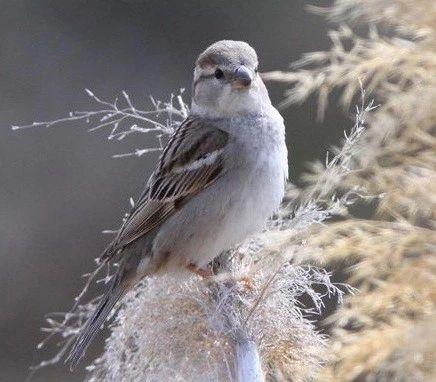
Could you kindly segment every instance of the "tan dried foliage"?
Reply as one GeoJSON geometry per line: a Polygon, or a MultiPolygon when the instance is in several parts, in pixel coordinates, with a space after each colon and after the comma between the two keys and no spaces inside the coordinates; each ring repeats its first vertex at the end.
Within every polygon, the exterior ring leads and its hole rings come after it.
{"type": "Polygon", "coordinates": [[[436,1],[357,1],[337,1],[332,9],[326,12],[336,19],[367,19],[387,22],[396,28],[391,37],[381,36],[374,27],[370,29],[368,37],[360,37],[344,24],[330,34],[333,45],[330,51],[309,53],[295,64],[295,72],[272,72],[264,74],[264,79],[287,82],[293,85],[286,95],[285,105],[302,101],[314,93],[318,93],[320,117],[327,106],[327,98],[332,89],[342,89],[341,103],[348,107],[359,89],[359,80],[363,82],[365,89],[375,95],[381,107],[373,115],[360,152],[355,158],[358,162],[354,174],[346,179],[348,186],[359,184],[365,187],[369,193],[376,194],[384,193],[385,197],[380,204],[379,215],[384,218],[403,218],[417,225],[432,225],[436,217],[436,140],[435,136],[436,112],[435,104],[436,96],[436,1]],[[407,23],[411,14],[415,15],[413,23],[407,23]],[[418,28],[421,18],[424,23],[418,28]],[[402,11],[406,12],[401,18],[402,11]]]}
{"type": "MultiPolygon", "coordinates": [[[[295,252],[295,262],[314,262],[342,274],[344,280],[359,289],[356,294],[346,297],[344,305],[325,321],[329,330],[332,358],[319,376],[319,381],[434,381],[436,376],[436,109],[436,2],[431,0],[337,0],[332,8],[320,11],[336,22],[359,23],[369,30],[367,37],[356,34],[347,24],[330,33],[332,48],[328,51],[307,54],[290,72],[273,72],[264,74],[266,79],[291,83],[292,87],[286,94],[285,105],[302,101],[314,93],[318,94],[320,118],[327,106],[327,97],[333,89],[340,89],[342,106],[348,107],[359,89],[359,79],[380,105],[369,117],[367,131],[363,134],[360,146],[348,162],[350,171],[331,180],[338,189],[349,190],[355,187],[379,198],[376,212],[366,221],[350,216],[341,221],[313,229],[304,246],[295,252]]],[[[315,187],[320,178],[325,175],[325,166],[319,163],[312,166],[312,172],[305,176],[306,185],[303,193],[315,187]]],[[[278,239],[271,246],[284,252],[297,238],[289,234],[278,239]]]]}
{"type": "MultiPolygon", "coordinates": [[[[103,355],[88,368],[91,372],[88,382],[107,381],[180,381],[217,382],[234,380],[232,343],[238,336],[238,331],[245,330],[250,337],[256,340],[267,380],[272,381],[292,380],[296,382],[304,382],[314,377],[322,360],[323,336],[319,335],[310,321],[303,318],[304,310],[296,301],[303,293],[310,293],[314,298],[318,298],[317,292],[312,291],[312,285],[325,285],[330,293],[336,293],[335,287],[328,282],[328,275],[315,269],[287,265],[262,271],[253,264],[245,264],[238,259],[234,259],[232,275],[223,275],[213,281],[202,282],[195,275],[182,279],[178,276],[169,275],[151,279],[136,289],[126,300],[115,321],[103,355]],[[265,294],[259,299],[265,284],[269,284],[265,294]]],[[[254,252],[252,257],[259,259],[254,252]]]]}

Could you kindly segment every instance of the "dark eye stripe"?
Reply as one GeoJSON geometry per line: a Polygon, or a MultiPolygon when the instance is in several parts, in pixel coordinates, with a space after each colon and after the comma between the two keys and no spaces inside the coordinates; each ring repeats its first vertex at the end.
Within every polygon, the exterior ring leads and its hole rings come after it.
{"type": "Polygon", "coordinates": [[[210,78],[214,78],[215,76],[215,74],[213,73],[209,74],[204,74],[199,77],[197,81],[200,80],[208,79],[210,78]]]}
{"type": "Polygon", "coordinates": [[[216,75],[213,73],[206,75],[202,75],[198,78],[204,79],[208,78],[212,78],[216,75]]]}
{"type": "Polygon", "coordinates": [[[198,78],[194,83],[194,87],[200,82],[207,79],[214,78],[215,78],[215,74],[213,73],[206,75],[205,74],[198,77],[198,78]]]}

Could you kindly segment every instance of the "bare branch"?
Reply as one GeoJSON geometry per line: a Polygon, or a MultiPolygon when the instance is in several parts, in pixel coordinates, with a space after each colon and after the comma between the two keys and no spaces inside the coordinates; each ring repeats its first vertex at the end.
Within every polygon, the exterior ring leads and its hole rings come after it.
{"type": "Polygon", "coordinates": [[[48,121],[36,122],[26,125],[15,125],[11,127],[14,130],[33,128],[47,128],[51,127],[62,126],[72,122],[82,122],[90,127],[87,129],[91,132],[109,127],[108,140],[122,140],[130,134],[138,133],[150,133],[155,134],[159,142],[159,147],[143,148],[139,148],[130,153],[119,154],[113,156],[119,158],[131,156],[141,156],[147,153],[162,150],[162,136],[170,135],[182,120],[188,115],[189,109],[182,97],[183,89],[175,96],[172,93],[168,102],[156,102],[151,97],[152,108],[149,110],[142,110],[137,108],[133,103],[129,95],[124,91],[122,91],[122,99],[124,100],[125,106],[120,107],[117,98],[112,102],[104,100],[95,95],[91,90],[85,89],[86,93],[97,106],[97,110],[85,111],[71,111],[68,116],[48,121]]]}

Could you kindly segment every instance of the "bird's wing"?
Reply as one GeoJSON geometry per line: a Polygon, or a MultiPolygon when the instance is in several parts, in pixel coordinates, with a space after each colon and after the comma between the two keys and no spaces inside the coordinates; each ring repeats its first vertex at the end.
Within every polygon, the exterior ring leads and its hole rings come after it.
{"type": "Polygon", "coordinates": [[[188,117],[180,126],[171,137],[160,158],[157,167],[148,182],[145,190],[114,240],[102,256],[102,259],[111,257],[120,249],[159,226],[184,203],[212,183],[223,173],[224,163],[224,150],[228,140],[228,134],[197,117],[188,117]]]}

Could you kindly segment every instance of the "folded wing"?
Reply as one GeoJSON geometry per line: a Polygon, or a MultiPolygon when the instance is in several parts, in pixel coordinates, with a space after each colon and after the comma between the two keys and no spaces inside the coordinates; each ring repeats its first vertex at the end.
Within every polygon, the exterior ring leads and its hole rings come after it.
{"type": "Polygon", "coordinates": [[[198,117],[188,117],[171,137],[162,154],[155,170],[148,182],[145,190],[114,240],[102,255],[102,260],[108,260],[116,254],[124,247],[159,226],[188,200],[214,182],[224,171],[225,148],[228,140],[228,134],[209,123],[198,117]]]}

